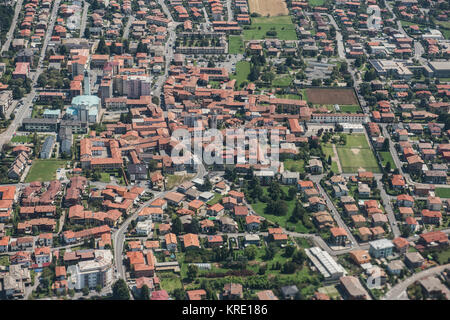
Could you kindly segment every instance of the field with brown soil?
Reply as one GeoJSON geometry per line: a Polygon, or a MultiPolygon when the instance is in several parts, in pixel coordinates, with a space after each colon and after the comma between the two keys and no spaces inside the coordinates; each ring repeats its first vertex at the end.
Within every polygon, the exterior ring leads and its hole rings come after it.
{"type": "Polygon", "coordinates": [[[257,13],[264,17],[270,14],[270,16],[275,16],[288,15],[289,13],[287,6],[284,0],[248,0],[250,13],[257,13]]]}
{"type": "Polygon", "coordinates": [[[353,89],[346,89],[324,88],[309,88],[305,90],[307,100],[313,104],[317,104],[330,105],[334,104],[345,105],[358,105],[358,101],[355,93],[353,89]]]}

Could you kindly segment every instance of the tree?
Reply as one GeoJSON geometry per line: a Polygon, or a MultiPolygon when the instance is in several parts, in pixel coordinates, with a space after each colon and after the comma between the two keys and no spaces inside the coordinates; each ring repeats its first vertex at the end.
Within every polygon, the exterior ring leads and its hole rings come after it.
{"type": "Polygon", "coordinates": [[[292,260],[296,263],[300,265],[302,265],[306,259],[306,255],[303,249],[302,249],[295,251],[295,252],[292,257],[292,260]]]}
{"type": "Polygon", "coordinates": [[[88,287],[84,287],[82,290],[83,295],[85,296],[89,295],[89,288],[88,287]]]}
{"type": "Polygon", "coordinates": [[[140,296],[141,300],[150,300],[150,291],[147,285],[145,284],[144,284],[141,289],[141,292],[140,296]]]}
{"type": "Polygon", "coordinates": [[[178,288],[173,291],[173,296],[174,296],[176,300],[185,300],[186,298],[186,293],[182,288],[178,288]]]}
{"type": "Polygon", "coordinates": [[[200,230],[200,225],[197,218],[193,217],[191,223],[189,226],[190,233],[198,234],[200,230]]]}
{"type": "Polygon", "coordinates": [[[179,234],[183,232],[183,225],[179,217],[176,217],[176,220],[175,218],[172,225],[172,229],[173,233],[178,235],[179,234]]]}
{"type": "Polygon", "coordinates": [[[258,251],[256,246],[255,245],[251,245],[247,247],[246,247],[244,251],[244,253],[248,260],[254,260],[256,257],[257,251],[258,251]]]}
{"type": "Polygon", "coordinates": [[[287,257],[291,257],[294,253],[296,249],[293,245],[287,245],[285,248],[285,256],[287,257]]]}
{"type": "Polygon", "coordinates": [[[391,163],[392,162],[388,161],[385,166],[385,171],[389,173],[391,170],[391,163]]]}
{"type": "Polygon", "coordinates": [[[115,300],[128,300],[130,299],[130,295],[126,282],[122,279],[118,279],[113,285],[113,297],[111,297],[115,300]]]}
{"type": "Polygon", "coordinates": [[[291,261],[287,261],[282,267],[281,272],[287,274],[291,274],[295,272],[296,268],[297,267],[295,263],[291,261]]]}
{"type": "Polygon", "coordinates": [[[197,277],[198,271],[198,266],[196,265],[190,264],[188,267],[187,275],[188,279],[193,280],[197,277]]]}

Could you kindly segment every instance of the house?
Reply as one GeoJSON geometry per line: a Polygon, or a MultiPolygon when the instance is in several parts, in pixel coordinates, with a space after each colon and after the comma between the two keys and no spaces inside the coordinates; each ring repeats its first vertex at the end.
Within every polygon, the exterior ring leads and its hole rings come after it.
{"type": "Polygon", "coordinates": [[[35,263],[39,265],[47,263],[50,263],[52,258],[51,248],[49,247],[42,247],[40,248],[36,248],[34,251],[34,255],[35,263]]]}
{"type": "Polygon", "coordinates": [[[252,245],[260,246],[260,239],[259,235],[255,234],[248,234],[244,236],[244,242],[245,246],[252,245]]]}
{"type": "Polygon", "coordinates": [[[207,209],[207,214],[211,216],[218,216],[223,214],[225,208],[219,203],[217,203],[211,206],[207,209]]]}
{"type": "Polygon", "coordinates": [[[262,301],[271,300],[279,300],[277,296],[274,294],[272,290],[264,290],[257,292],[257,294],[258,300],[262,301]]]}
{"type": "Polygon", "coordinates": [[[299,292],[299,291],[296,285],[289,285],[291,286],[287,286],[281,287],[281,291],[282,295],[285,300],[294,300],[299,292]]]}
{"type": "Polygon", "coordinates": [[[425,260],[419,252],[407,252],[405,255],[405,262],[408,267],[412,269],[419,268],[422,266],[425,260]]]}
{"type": "Polygon", "coordinates": [[[187,234],[183,236],[182,236],[184,248],[187,250],[190,249],[200,248],[200,245],[198,235],[190,233],[187,234]]]}
{"type": "Polygon", "coordinates": [[[139,163],[132,163],[128,165],[128,173],[131,181],[146,180],[147,178],[147,167],[145,164],[139,163]]]}
{"type": "Polygon", "coordinates": [[[223,216],[219,219],[221,231],[225,233],[234,233],[238,232],[238,223],[229,217],[223,216]]]}
{"type": "Polygon", "coordinates": [[[219,246],[223,245],[223,239],[221,235],[209,235],[207,238],[208,246],[212,248],[217,247],[221,247],[219,246]]]}
{"type": "Polygon", "coordinates": [[[447,234],[441,231],[430,231],[432,232],[423,233],[419,235],[419,243],[429,247],[438,246],[447,246],[449,243],[447,234]]]}
{"type": "Polygon", "coordinates": [[[224,300],[238,300],[243,299],[243,288],[241,284],[235,283],[228,283],[224,285],[222,296],[223,301],[224,300]]]}
{"type": "Polygon", "coordinates": [[[169,233],[165,235],[165,241],[167,250],[172,251],[172,252],[177,250],[177,238],[175,234],[173,233],[169,233]]]}
{"type": "Polygon", "coordinates": [[[408,250],[410,245],[408,240],[404,238],[400,237],[398,237],[393,240],[393,244],[394,244],[397,251],[401,254],[405,254],[408,250]]]}
{"type": "Polygon", "coordinates": [[[405,264],[400,260],[393,260],[387,264],[387,270],[389,274],[395,275],[399,276],[405,268],[405,264]]]}
{"type": "Polygon", "coordinates": [[[406,194],[402,194],[397,196],[397,205],[400,207],[413,207],[414,203],[414,198],[411,196],[406,194]]]}
{"type": "Polygon", "coordinates": [[[356,264],[360,265],[368,263],[371,261],[371,257],[367,250],[354,250],[349,253],[350,257],[356,264]]]}
{"type": "Polygon", "coordinates": [[[260,224],[261,223],[260,220],[259,216],[251,215],[249,215],[245,217],[246,225],[248,232],[256,232],[259,230],[260,224]]]}
{"type": "Polygon", "coordinates": [[[300,175],[299,172],[294,172],[286,171],[282,173],[281,178],[283,184],[290,185],[295,185],[299,179],[300,175]]]}
{"type": "Polygon", "coordinates": [[[322,161],[318,159],[310,159],[308,163],[307,170],[313,174],[320,174],[323,172],[323,168],[322,161]]]}
{"type": "Polygon", "coordinates": [[[334,227],[330,229],[331,235],[331,242],[336,245],[345,246],[347,242],[348,237],[347,233],[344,228],[336,227],[334,227]]]}
{"type": "Polygon", "coordinates": [[[248,207],[243,205],[241,206],[235,206],[233,210],[234,216],[237,218],[242,217],[242,218],[247,216],[249,213],[248,207]]]}
{"type": "Polygon", "coordinates": [[[203,289],[199,289],[197,290],[190,290],[186,291],[187,296],[188,300],[205,300],[206,298],[206,291],[203,289]]]}
{"type": "Polygon", "coordinates": [[[371,189],[370,188],[367,184],[363,183],[362,183],[358,185],[358,192],[359,196],[363,198],[366,198],[370,197],[371,193],[371,189]]]}
{"type": "Polygon", "coordinates": [[[431,211],[440,211],[442,207],[442,201],[440,197],[435,197],[429,196],[427,199],[427,208],[431,211]]]}
{"type": "Polygon", "coordinates": [[[393,249],[394,247],[393,242],[387,239],[380,239],[373,241],[369,242],[369,253],[375,258],[385,258],[393,254],[393,249]]]}
{"type": "Polygon", "coordinates": [[[340,278],[340,286],[344,294],[344,298],[348,299],[349,300],[366,300],[369,298],[369,294],[367,292],[363,287],[360,282],[359,279],[353,276],[344,276],[340,278]]]}

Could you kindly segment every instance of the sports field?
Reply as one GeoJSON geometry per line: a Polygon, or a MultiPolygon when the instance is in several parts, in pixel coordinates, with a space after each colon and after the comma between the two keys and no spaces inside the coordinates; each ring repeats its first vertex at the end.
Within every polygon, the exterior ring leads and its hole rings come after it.
{"type": "Polygon", "coordinates": [[[273,16],[269,17],[263,17],[251,18],[252,22],[248,29],[243,29],[244,41],[253,40],[260,40],[268,38],[277,38],[281,40],[298,40],[296,32],[295,27],[290,16],[273,16]],[[275,31],[277,35],[271,36],[269,33],[275,31]]]}
{"type": "Polygon", "coordinates": [[[44,160],[38,159],[40,160],[34,160],[31,169],[25,180],[26,184],[27,183],[35,181],[41,181],[41,182],[54,180],[56,177],[56,170],[64,166],[67,161],[63,160],[44,160]]]}
{"type": "Polygon", "coordinates": [[[249,5],[250,13],[257,13],[263,16],[267,16],[269,13],[271,17],[272,16],[288,15],[289,13],[285,0],[248,0],[249,5]]]}
{"type": "Polygon", "coordinates": [[[359,169],[364,169],[375,173],[379,173],[380,171],[377,161],[372,151],[369,146],[366,138],[364,134],[348,134],[347,137],[346,145],[336,145],[338,154],[342,169],[344,173],[357,173],[359,169]]]}

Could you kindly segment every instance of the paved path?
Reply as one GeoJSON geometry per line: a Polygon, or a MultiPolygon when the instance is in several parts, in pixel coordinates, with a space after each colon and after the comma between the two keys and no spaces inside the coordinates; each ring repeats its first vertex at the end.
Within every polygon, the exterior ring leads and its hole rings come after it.
{"type": "Polygon", "coordinates": [[[415,274],[403,281],[399,283],[389,290],[384,297],[383,300],[397,300],[406,290],[410,285],[419,280],[423,278],[437,274],[443,271],[447,268],[450,268],[450,263],[445,265],[439,266],[428,269],[415,274]]]}
{"type": "Polygon", "coordinates": [[[15,7],[15,11],[11,25],[9,30],[7,34],[6,35],[6,40],[2,47],[1,48],[0,55],[4,52],[9,50],[9,47],[11,42],[14,37],[14,32],[17,25],[17,22],[19,14],[22,8],[22,6],[23,0],[18,0],[15,7]]]}
{"type": "Polygon", "coordinates": [[[80,28],[80,37],[83,38],[84,38],[84,36],[87,20],[88,9],[90,5],[88,2],[84,1],[83,0],[84,5],[83,10],[81,23],[80,28]]]}

